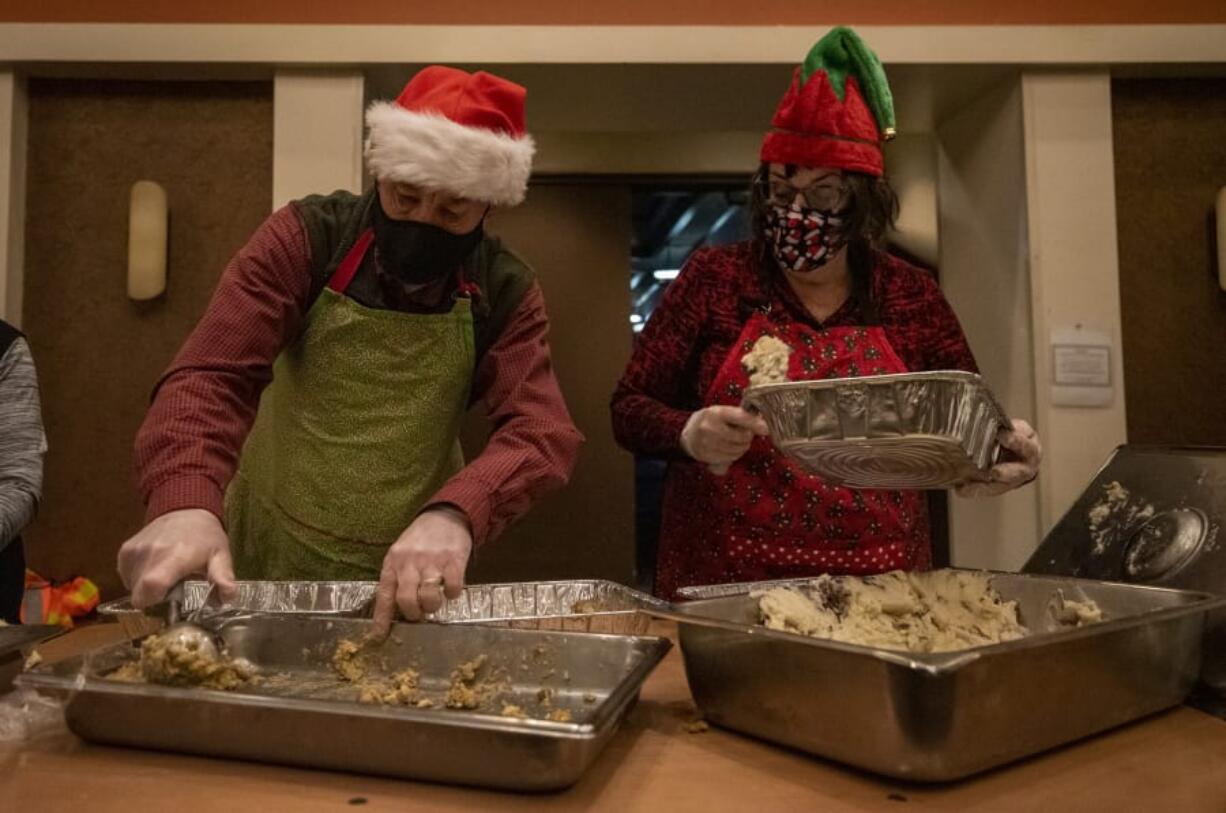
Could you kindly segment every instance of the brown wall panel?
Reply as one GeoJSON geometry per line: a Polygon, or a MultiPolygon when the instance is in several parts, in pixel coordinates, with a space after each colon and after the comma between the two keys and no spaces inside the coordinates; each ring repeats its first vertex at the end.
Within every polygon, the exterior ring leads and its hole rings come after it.
{"type": "MultiPolygon", "coordinates": [[[[568,487],[543,499],[526,518],[477,554],[471,569],[470,580],[482,582],[587,577],[609,578],[630,583],[634,557],[633,458],[613,441],[608,404],[613,389],[629,357],[631,346],[629,273],[631,228],[629,188],[623,185],[534,185],[524,205],[495,215],[490,227],[534,267],[546,298],[551,324],[550,341],[557,376],[575,422],[586,438],[574,477],[568,487]]],[[[470,458],[489,432],[483,416],[473,414],[462,435],[470,458]]]]}
{"type": "Polygon", "coordinates": [[[272,94],[271,83],[130,83],[33,80],[30,84],[29,154],[24,319],[39,370],[49,447],[42,513],[26,537],[30,567],[51,578],[88,575],[110,596],[121,590],[114,565],[118,545],[140,526],[143,512],[134,484],[131,447],[154,383],[200,315],[226,262],[268,213],[271,198],[272,94]],[[138,179],[156,180],[166,188],[170,213],[168,291],[161,299],[135,304],[125,296],[129,187],[138,179]]]}
{"type": "Polygon", "coordinates": [[[368,24],[667,25],[833,25],[1133,24],[1226,22],[1226,5],[1217,0],[1170,0],[1161,4],[1142,0],[1086,0],[1078,3],[1059,0],[1001,0],[991,3],[962,0],[887,0],[856,4],[786,0],[670,0],[626,0],[600,3],[569,0],[469,0],[463,4],[447,0],[369,0],[359,3],[303,3],[298,0],[182,0],[173,4],[160,0],[131,0],[121,3],[92,0],[46,0],[40,3],[10,3],[0,14],[0,20],[26,22],[233,23],[368,24]]]}
{"type": "Polygon", "coordinates": [[[1226,180],[1226,78],[1162,80],[1116,80],[1113,84],[1113,114],[1124,371],[1129,442],[1226,445],[1226,294],[1218,288],[1211,230],[1215,196],[1226,180]]]}

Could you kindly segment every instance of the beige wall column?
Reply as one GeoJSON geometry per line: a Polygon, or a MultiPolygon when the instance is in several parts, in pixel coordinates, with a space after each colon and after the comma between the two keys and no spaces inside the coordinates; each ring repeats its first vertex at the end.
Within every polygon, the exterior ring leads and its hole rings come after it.
{"type": "Polygon", "coordinates": [[[20,327],[22,318],[24,262],[24,237],[26,184],[27,104],[25,78],[12,71],[0,71],[0,318],[20,327]]]}
{"type": "MultiPolygon", "coordinates": [[[[1030,279],[1025,249],[1027,222],[1025,197],[1011,192],[1022,189],[1026,178],[1021,85],[1015,80],[990,90],[942,122],[938,128],[937,147],[941,282],[944,292],[958,314],[983,375],[1007,414],[1036,422],[1030,279]]],[[[1029,486],[997,498],[950,498],[951,559],[956,566],[1017,570],[1039,542],[1039,490],[1029,486]]]]}
{"type": "Polygon", "coordinates": [[[315,71],[277,70],[274,84],[273,209],[277,208],[294,199],[313,193],[326,193],[339,189],[361,191],[363,166],[362,150],[364,79],[358,71],[315,71]]]}
{"type": "Polygon", "coordinates": [[[1126,442],[1125,400],[1122,362],[1110,75],[1105,69],[1085,72],[1027,73],[1022,76],[1026,162],[1026,194],[1028,213],[1028,248],[1033,296],[1033,330],[1037,418],[1045,449],[1043,473],[1039,480],[1042,528],[1046,531],[1068,510],[1115,446],[1126,442]],[[1053,336],[1078,328],[1108,337],[1111,349],[1109,373],[1114,396],[1108,405],[1093,407],[1073,407],[1053,403],[1053,336]]]}

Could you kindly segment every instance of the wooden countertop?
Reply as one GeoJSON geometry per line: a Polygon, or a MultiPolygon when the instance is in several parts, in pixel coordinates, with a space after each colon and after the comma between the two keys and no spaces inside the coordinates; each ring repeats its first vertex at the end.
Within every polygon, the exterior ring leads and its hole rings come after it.
{"type": "MultiPolygon", "coordinates": [[[[176,810],[197,811],[435,810],[450,811],[649,810],[658,813],[677,811],[856,810],[1129,811],[1133,810],[1226,811],[1226,722],[1185,706],[1079,743],[959,783],[935,786],[899,783],[719,730],[691,735],[683,726],[694,712],[676,647],[644,686],[641,702],[586,776],[571,790],[551,795],[517,795],[344,774],[87,745],[63,731],[17,747],[0,745],[0,807],[6,810],[73,809],[92,813],[176,810]]],[[[120,638],[116,624],[84,628],[43,645],[43,658],[52,660],[120,638]]]]}

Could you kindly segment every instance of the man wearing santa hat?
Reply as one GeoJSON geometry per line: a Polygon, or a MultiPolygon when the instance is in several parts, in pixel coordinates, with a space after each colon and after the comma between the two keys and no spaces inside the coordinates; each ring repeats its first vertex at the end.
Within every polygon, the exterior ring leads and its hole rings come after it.
{"type": "Polygon", "coordinates": [[[385,629],[397,607],[412,620],[460,593],[470,552],[522,515],[541,494],[568,481],[582,439],[567,411],[551,367],[544,300],[530,268],[482,228],[491,209],[519,204],[525,195],[535,145],[525,130],[525,88],[488,73],[432,66],[417,73],[394,102],[375,102],[367,111],[366,159],[375,187],[362,196],[341,192],[298,200],[272,214],[227,266],[207,311],[160,382],[136,443],[138,473],[149,523],[120,549],[118,567],[137,607],[149,606],[189,574],[204,573],[228,597],[238,578],[310,580],[380,579],[375,618],[385,629]],[[465,410],[479,400],[495,428],[483,452],[465,465],[456,436],[465,410]]]}

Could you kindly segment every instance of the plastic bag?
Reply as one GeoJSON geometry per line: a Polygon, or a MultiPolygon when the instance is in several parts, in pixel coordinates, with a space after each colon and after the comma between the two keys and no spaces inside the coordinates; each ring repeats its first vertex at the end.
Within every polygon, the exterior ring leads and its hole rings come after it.
{"type": "Polygon", "coordinates": [[[0,744],[22,743],[46,736],[52,736],[67,732],[63,701],[43,695],[32,689],[18,688],[0,697],[0,744]]]}

